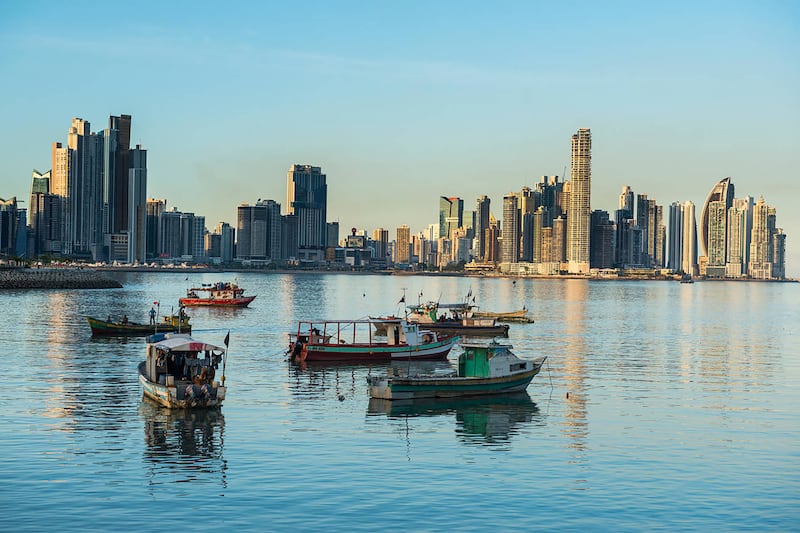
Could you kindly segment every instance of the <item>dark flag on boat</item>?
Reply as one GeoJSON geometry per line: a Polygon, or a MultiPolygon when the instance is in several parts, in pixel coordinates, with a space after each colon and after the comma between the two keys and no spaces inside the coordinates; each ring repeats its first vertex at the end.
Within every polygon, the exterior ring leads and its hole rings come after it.
{"type": "Polygon", "coordinates": [[[405,295],[403,295],[399,301],[398,304],[406,302],[405,301],[405,295]]]}
{"type": "Polygon", "coordinates": [[[224,343],[226,347],[227,348],[229,344],[230,331],[228,331],[224,340],[224,343]]]}

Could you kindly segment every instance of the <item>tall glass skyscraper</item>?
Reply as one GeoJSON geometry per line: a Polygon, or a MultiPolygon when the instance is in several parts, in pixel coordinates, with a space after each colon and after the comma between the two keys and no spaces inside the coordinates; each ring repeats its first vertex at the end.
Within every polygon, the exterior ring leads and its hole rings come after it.
{"type": "Polygon", "coordinates": [[[714,277],[724,277],[726,273],[727,249],[727,213],[733,202],[734,194],[734,187],[730,177],[726,177],[718,182],[712,189],[705,202],[701,217],[700,239],[703,251],[707,258],[706,276],[714,277]]]}
{"type": "Polygon", "coordinates": [[[297,217],[297,252],[300,260],[317,261],[324,261],[327,236],[327,192],[326,175],[321,172],[321,168],[308,165],[293,164],[290,168],[287,175],[287,205],[288,215],[297,217]]]}
{"type": "Polygon", "coordinates": [[[451,232],[463,225],[463,215],[464,207],[463,200],[458,197],[447,197],[441,196],[439,210],[439,237],[451,238],[451,232]]]}
{"type": "Polygon", "coordinates": [[[590,265],[590,240],[591,158],[591,133],[589,128],[582,128],[572,136],[571,155],[571,194],[569,204],[567,220],[567,253],[568,269],[570,273],[588,273],[590,265]]]}

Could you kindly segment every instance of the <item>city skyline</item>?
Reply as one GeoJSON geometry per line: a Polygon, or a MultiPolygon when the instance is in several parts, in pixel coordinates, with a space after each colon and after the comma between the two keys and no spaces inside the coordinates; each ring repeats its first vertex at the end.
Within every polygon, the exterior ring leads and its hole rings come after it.
{"type": "Polygon", "coordinates": [[[426,17],[413,14],[425,4],[355,8],[354,4],[319,5],[299,18],[307,25],[302,44],[296,44],[291,23],[300,13],[287,6],[248,6],[248,15],[212,8],[189,14],[174,5],[159,9],[145,3],[146,10],[121,16],[117,6],[71,14],[56,6],[14,5],[0,7],[0,45],[6,52],[0,62],[8,80],[2,90],[10,127],[1,131],[0,196],[29,197],[31,170],[50,168],[50,143],[64,139],[64,125],[77,115],[99,124],[108,116],[128,112],[137,123],[130,145],[147,149],[148,197],[166,198],[170,206],[204,215],[210,228],[220,221],[235,222],[237,205],[261,198],[284,198],[286,169],[295,162],[321,166],[329,178],[328,220],[370,231],[408,224],[415,234],[436,221],[439,196],[463,197],[470,209],[478,196],[489,196],[493,215],[501,219],[503,195],[537,183],[541,175],[569,176],[569,136],[582,127],[592,128],[592,208],[613,212],[622,185],[656,199],[662,206],[691,200],[699,211],[713,184],[730,175],[740,196],[765,197],[787,235],[787,277],[799,277],[800,252],[791,239],[800,233],[800,215],[793,206],[800,196],[791,172],[800,162],[795,124],[800,116],[797,7],[789,3],[739,4],[732,6],[580,6],[549,8],[510,3],[505,10],[474,4],[456,14],[448,5],[425,6],[426,17]],[[76,90],[59,91],[30,81],[46,75],[61,78],[67,73],[76,90]],[[109,74],[127,80],[116,90],[92,91],[109,74]],[[591,49],[571,37],[574,31],[584,36],[591,49]],[[119,26],[104,27],[106,18],[123,21],[119,26]],[[264,30],[255,21],[268,20],[264,30]],[[76,38],[75,25],[85,30],[76,38]]]}

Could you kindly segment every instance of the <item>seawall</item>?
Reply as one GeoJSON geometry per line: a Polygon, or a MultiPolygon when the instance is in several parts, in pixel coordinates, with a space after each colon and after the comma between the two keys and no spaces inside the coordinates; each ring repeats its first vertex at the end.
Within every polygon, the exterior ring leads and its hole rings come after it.
{"type": "Polygon", "coordinates": [[[102,273],[89,269],[67,269],[63,268],[51,269],[40,269],[15,268],[0,270],[0,290],[7,289],[95,289],[122,288],[121,283],[102,273]]]}

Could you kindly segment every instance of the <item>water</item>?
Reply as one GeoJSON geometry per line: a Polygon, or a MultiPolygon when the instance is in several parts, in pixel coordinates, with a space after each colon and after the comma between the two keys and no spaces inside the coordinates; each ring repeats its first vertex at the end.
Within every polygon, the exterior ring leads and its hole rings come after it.
{"type": "Polygon", "coordinates": [[[154,300],[167,312],[190,284],[231,279],[234,274],[118,274],[124,289],[93,291],[0,291],[0,336],[6,353],[0,359],[5,385],[0,396],[3,493],[0,505],[0,529],[7,531],[75,531],[209,529],[300,531],[405,529],[421,530],[796,530],[800,521],[800,370],[796,348],[800,339],[800,284],[729,282],[679,283],[315,274],[237,274],[240,284],[259,297],[245,310],[192,309],[195,337],[218,343],[231,331],[230,356],[226,372],[229,395],[220,413],[170,413],[142,401],[135,367],[143,358],[143,339],[93,339],[83,316],[126,315],[143,322],[154,300]],[[386,365],[295,368],[286,362],[287,333],[305,319],[348,319],[395,312],[404,288],[411,303],[422,290],[424,299],[459,300],[471,289],[486,310],[505,311],[527,306],[537,323],[511,325],[510,340],[521,357],[549,356],[548,364],[524,394],[501,399],[395,404],[368,400],[365,375],[386,371],[386,365]]]}

